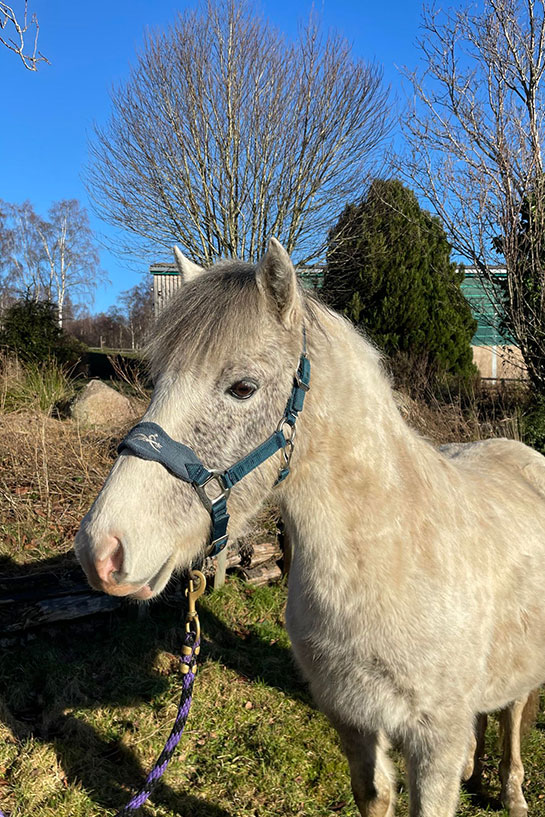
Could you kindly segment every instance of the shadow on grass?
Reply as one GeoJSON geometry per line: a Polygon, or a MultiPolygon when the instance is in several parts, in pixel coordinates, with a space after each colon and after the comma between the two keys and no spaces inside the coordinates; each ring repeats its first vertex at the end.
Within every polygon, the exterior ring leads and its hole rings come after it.
{"type": "MultiPolygon", "coordinates": [[[[89,710],[106,706],[129,707],[144,703],[153,707],[170,686],[155,664],[159,652],[177,653],[182,644],[185,610],[172,592],[163,600],[144,609],[133,603],[127,603],[114,613],[43,627],[19,637],[5,649],[0,669],[0,691],[6,721],[18,739],[24,740],[30,736],[53,747],[69,784],[81,783],[93,801],[104,809],[120,809],[143,783],[148,770],[143,768],[135,753],[123,746],[119,736],[126,730],[138,731],[138,723],[117,716],[109,740],[91,726],[70,713],[70,709],[89,710]]],[[[250,629],[240,633],[234,631],[209,610],[201,608],[200,615],[204,639],[201,661],[215,660],[251,680],[258,680],[310,705],[310,698],[298,676],[289,650],[262,637],[250,629]]],[[[150,799],[184,817],[231,817],[229,812],[198,797],[196,791],[178,792],[160,782],[150,799]]],[[[58,556],[39,567],[53,574],[63,573],[65,567],[58,556]]],[[[168,736],[172,724],[164,722],[164,738],[168,736]]],[[[144,806],[138,814],[151,813],[144,806]]]]}
{"type": "MultiPolygon", "coordinates": [[[[71,716],[60,716],[49,725],[44,736],[40,738],[53,746],[69,783],[81,782],[95,804],[105,809],[121,809],[142,785],[149,769],[144,769],[134,753],[123,746],[119,740],[106,741],[91,726],[71,716]]],[[[230,813],[219,807],[196,796],[196,792],[176,791],[161,781],[150,797],[150,802],[167,807],[174,813],[184,817],[231,817],[230,813]]],[[[143,817],[151,812],[144,805],[136,812],[143,817]]],[[[169,730],[166,724],[165,740],[169,730]]]]}
{"type": "Polygon", "coordinates": [[[470,797],[470,801],[473,807],[480,810],[494,812],[502,811],[503,807],[499,798],[494,796],[485,789],[482,779],[474,780],[471,779],[462,783],[462,787],[470,797]]]}

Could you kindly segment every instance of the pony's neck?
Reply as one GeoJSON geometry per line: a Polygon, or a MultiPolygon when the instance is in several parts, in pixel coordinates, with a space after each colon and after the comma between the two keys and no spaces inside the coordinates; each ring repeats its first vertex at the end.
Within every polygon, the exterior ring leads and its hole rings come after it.
{"type": "Polygon", "coordinates": [[[399,457],[405,458],[407,448],[426,445],[407,425],[401,416],[395,401],[393,389],[384,371],[378,351],[354,329],[349,322],[323,307],[319,307],[320,326],[310,331],[309,352],[312,369],[311,389],[301,419],[304,451],[301,458],[306,466],[314,468],[319,465],[333,476],[337,461],[345,470],[351,463],[353,467],[343,471],[346,479],[354,469],[379,478],[386,489],[399,481],[399,457]]]}
{"type": "Polygon", "coordinates": [[[377,539],[384,540],[386,549],[395,551],[398,546],[391,531],[401,525],[400,517],[425,491],[426,461],[438,455],[405,424],[396,406],[392,389],[381,368],[379,354],[342,318],[320,307],[319,314],[321,328],[315,327],[309,331],[309,356],[311,363],[311,388],[298,422],[297,455],[292,473],[280,495],[281,506],[296,547],[313,560],[327,551],[330,561],[353,559],[377,549],[377,539]]]}

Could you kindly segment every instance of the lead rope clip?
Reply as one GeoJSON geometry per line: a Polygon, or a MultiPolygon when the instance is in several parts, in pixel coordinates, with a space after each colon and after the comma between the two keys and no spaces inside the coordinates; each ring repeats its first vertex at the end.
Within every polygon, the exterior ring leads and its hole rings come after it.
{"type": "MultiPolygon", "coordinates": [[[[185,592],[188,599],[188,610],[185,625],[186,635],[189,640],[192,635],[194,647],[186,643],[182,649],[182,655],[187,656],[193,655],[198,657],[200,650],[200,622],[196,607],[196,603],[200,597],[204,594],[206,587],[206,579],[203,573],[197,570],[190,572],[188,587],[185,592]]],[[[182,673],[187,674],[190,670],[194,675],[197,670],[196,664],[191,665],[184,663],[182,665],[182,673]]]]}

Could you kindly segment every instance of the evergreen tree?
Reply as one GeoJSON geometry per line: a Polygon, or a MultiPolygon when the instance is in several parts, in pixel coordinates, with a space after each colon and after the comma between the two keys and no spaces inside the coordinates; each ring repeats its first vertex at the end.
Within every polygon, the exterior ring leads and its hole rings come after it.
{"type": "Polygon", "coordinates": [[[328,303],[359,325],[385,354],[395,357],[399,352],[410,359],[426,360],[429,370],[466,377],[475,374],[470,343],[476,328],[469,306],[460,289],[464,274],[450,260],[451,249],[439,220],[420,208],[414,193],[397,180],[373,180],[366,197],[361,202],[347,205],[330,233],[323,292],[328,303]]]}
{"type": "Polygon", "coordinates": [[[57,310],[54,304],[47,301],[38,301],[28,298],[14,303],[5,311],[0,332],[0,346],[15,353],[22,361],[44,361],[54,357],[61,363],[74,363],[84,352],[86,347],[74,338],[70,337],[59,327],[57,310]]]}

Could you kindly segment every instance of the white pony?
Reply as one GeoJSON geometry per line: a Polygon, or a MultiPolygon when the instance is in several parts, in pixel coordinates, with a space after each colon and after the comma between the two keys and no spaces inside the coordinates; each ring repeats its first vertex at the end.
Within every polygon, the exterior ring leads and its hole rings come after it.
{"type": "MultiPolygon", "coordinates": [[[[205,272],[181,260],[187,282],[159,322],[151,358],[156,387],[144,420],[158,423],[171,437],[192,447],[206,467],[225,469],[263,441],[275,428],[290,394],[305,327],[312,372],[311,387],[299,420],[290,477],[273,489],[278,470],[277,456],[269,459],[235,486],[229,499],[230,533],[235,538],[273,491],[293,546],[286,622],[296,658],[318,704],[338,730],[350,767],[354,795],[360,812],[367,817],[391,817],[394,813],[392,777],[385,750],[390,739],[403,748],[408,767],[411,817],[452,817],[456,810],[460,782],[473,742],[476,715],[508,707],[510,757],[503,764],[502,797],[512,817],[525,817],[527,810],[521,788],[523,773],[517,746],[518,725],[526,695],[545,680],[545,458],[520,443],[500,438],[439,451],[411,430],[401,418],[375,349],[344,320],[301,292],[290,257],[274,238],[257,267],[228,261],[205,272]]],[[[161,465],[124,453],[119,457],[77,536],[75,548],[92,585],[109,593],[148,598],[162,591],[174,568],[187,568],[202,552],[209,534],[210,518],[191,485],[177,479],[161,465]]]]}

